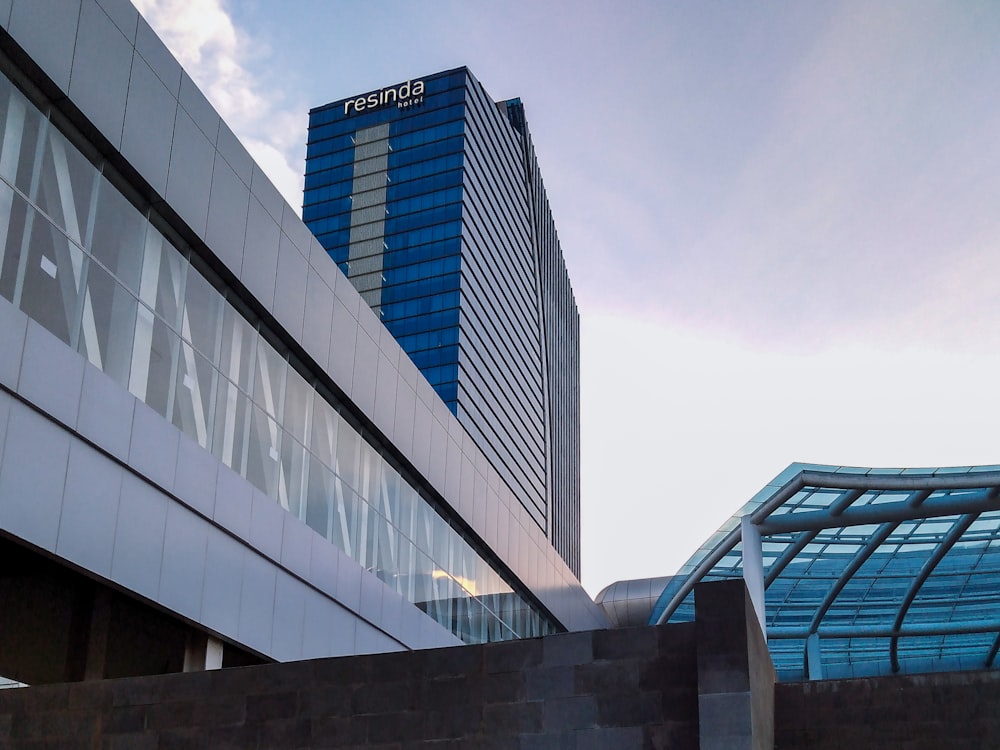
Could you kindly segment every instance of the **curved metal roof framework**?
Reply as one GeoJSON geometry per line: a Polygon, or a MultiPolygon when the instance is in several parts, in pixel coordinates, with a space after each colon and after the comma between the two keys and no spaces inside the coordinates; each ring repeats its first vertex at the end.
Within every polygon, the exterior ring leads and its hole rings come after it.
{"type": "Polygon", "coordinates": [[[699,581],[745,577],[753,595],[755,580],[764,588],[764,618],[772,657],[781,680],[995,667],[1000,646],[1000,466],[891,470],[793,464],[760,492],[702,546],[663,591],[654,608],[650,623],[693,620],[693,585],[699,581]]]}

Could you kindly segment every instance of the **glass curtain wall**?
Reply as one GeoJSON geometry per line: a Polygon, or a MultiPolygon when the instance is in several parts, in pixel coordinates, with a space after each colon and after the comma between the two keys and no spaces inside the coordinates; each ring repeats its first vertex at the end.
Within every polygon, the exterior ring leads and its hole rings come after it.
{"type": "Polygon", "coordinates": [[[151,210],[140,211],[121,191],[107,164],[86,158],[5,76],[0,81],[0,294],[305,523],[467,643],[502,640],[554,632],[552,623],[533,608],[341,414],[337,404],[264,328],[238,312],[233,294],[200,270],[198,257],[156,228],[163,223],[151,210]]]}

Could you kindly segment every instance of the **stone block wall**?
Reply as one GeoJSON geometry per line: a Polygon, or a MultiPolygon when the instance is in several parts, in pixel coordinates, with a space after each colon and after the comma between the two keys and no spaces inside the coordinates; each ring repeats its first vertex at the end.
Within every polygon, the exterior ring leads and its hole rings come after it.
{"type": "Polygon", "coordinates": [[[376,748],[694,748],[698,747],[696,635],[692,624],[562,634],[541,639],[434,650],[318,660],[204,672],[53,685],[0,691],[0,747],[9,748],[321,748],[371,747],[376,748]]]}
{"type": "Polygon", "coordinates": [[[777,684],[775,694],[775,750],[894,750],[967,750],[973,748],[992,749],[1000,747],[1000,671],[984,671],[820,681],[777,684]]]}
{"type": "Polygon", "coordinates": [[[700,585],[695,590],[700,736],[700,750],[770,750],[773,745],[773,704],[775,673],[763,635],[757,623],[757,616],[743,580],[732,580],[700,585]]]}
{"type": "Polygon", "coordinates": [[[189,673],[68,683],[0,691],[0,745],[1,749],[180,750],[187,748],[380,748],[384,750],[490,748],[501,750],[599,750],[694,750],[698,748],[770,748],[774,672],[742,580],[704,584],[697,589],[695,623],[566,633],[536,639],[430,650],[313,660],[189,673]]]}

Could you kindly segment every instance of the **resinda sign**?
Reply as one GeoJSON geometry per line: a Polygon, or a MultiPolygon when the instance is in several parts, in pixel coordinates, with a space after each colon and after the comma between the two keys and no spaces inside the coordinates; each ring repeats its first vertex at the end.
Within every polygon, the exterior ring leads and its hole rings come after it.
{"type": "Polygon", "coordinates": [[[358,113],[364,111],[378,109],[391,103],[395,103],[400,110],[423,102],[425,85],[423,81],[407,82],[359,97],[345,101],[344,106],[345,117],[353,112],[358,113]]]}

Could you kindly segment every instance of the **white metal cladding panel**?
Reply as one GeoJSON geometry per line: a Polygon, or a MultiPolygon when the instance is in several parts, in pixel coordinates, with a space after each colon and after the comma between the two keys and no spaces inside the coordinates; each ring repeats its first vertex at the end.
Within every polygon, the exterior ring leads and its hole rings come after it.
{"type": "MultiPolygon", "coordinates": [[[[207,237],[214,171],[217,164],[231,181],[243,182],[224,156],[216,158],[222,120],[186,74],[180,71],[176,63],[136,13],[136,32],[130,45],[139,44],[139,54],[128,61],[130,71],[136,60],[150,67],[173,97],[176,90],[178,99],[166,180],[166,200],[199,238],[207,237]]],[[[93,32],[79,29],[83,3],[59,0],[14,0],[8,30],[63,92],[70,89],[75,66],[80,66],[81,82],[87,78],[84,69],[92,63],[86,55],[71,57],[78,34],[93,32]]],[[[565,625],[573,629],[604,625],[599,613],[580,586],[569,577],[574,594],[568,607],[544,588],[534,591],[565,625]]],[[[356,346],[358,323],[377,340],[381,326],[367,306],[359,307],[360,299],[345,277],[334,291],[355,312],[338,335],[336,325],[330,339],[330,360],[346,335],[348,349],[356,346]]],[[[329,267],[319,273],[309,262],[327,262],[324,253],[311,253],[313,238],[293,209],[285,203],[282,209],[280,242],[289,238],[299,249],[308,275],[329,276],[329,267]]],[[[295,290],[301,289],[296,270],[295,282],[276,290],[272,311],[296,341],[301,339],[305,292],[295,298],[295,290]]],[[[384,423],[385,415],[375,413],[374,377],[360,378],[352,369],[353,378],[337,381],[352,401],[386,434],[392,435],[393,425],[384,423]]],[[[539,577],[539,571],[523,569],[517,558],[504,560],[522,581],[566,579],[559,561],[549,562],[549,556],[543,552],[530,558],[532,565],[555,566],[539,577]]],[[[424,477],[428,477],[432,456],[427,442],[416,440],[416,421],[412,453],[404,454],[424,477]]],[[[133,164],[150,185],[162,185],[163,175],[154,158],[148,165],[133,164]]],[[[262,177],[248,189],[274,208],[274,188],[262,177]]],[[[120,147],[129,112],[127,95],[121,102],[123,130],[103,132],[110,142],[120,147]]],[[[112,114],[117,123],[118,113],[83,111],[97,127],[105,127],[112,114]]],[[[447,492],[443,482],[431,482],[454,508],[463,506],[461,498],[447,492]]],[[[248,241],[237,263],[234,255],[230,271],[239,278],[245,257],[252,250],[248,241]]],[[[432,423],[443,423],[448,433],[457,428],[454,418],[449,414],[431,418],[432,423]]],[[[472,447],[462,453],[465,459],[478,464],[482,455],[472,447]]],[[[104,30],[92,33],[111,34],[107,24],[97,15],[89,22],[104,30]]],[[[467,513],[465,518],[482,539],[489,535],[467,513]]],[[[115,22],[120,34],[123,15],[114,9],[106,15],[115,22]]],[[[94,0],[86,0],[88,14],[106,11],[94,0]]],[[[237,162],[243,157],[238,150],[228,150],[230,159],[237,162]]],[[[397,388],[395,380],[386,378],[386,387],[397,388]]],[[[427,384],[419,378],[418,393],[427,384]]],[[[138,86],[145,69],[134,78],[138,86]]],[[[133,99],[138,117],[139,99],[133,99]]],[[[280,254],[277,274],[282,275],[280,254]]],[[[96,103],[80,101],[92,108],[96,103]]],[[[322,355],[316,359],[325,366],[322,355]]],[[[500,517],[499,523],[512,522],[500,517]]]]}
{"type": "MultiPolygon", "coordinates": [[[[279,602],[303,602],[319,596],[331,605],[319,608],[338,633],[321,655],[353,653],[358,649],[438,647],[459,642],[434,622],[431,629],[412,628],[413,618],[430,619],[261,493],[51,335],[0,298],[0,338],[17,364],[17,375],[2,383],[24,401],[0,389],[0,529],[31,543],[253,649],[278,657],[296,652],[285,617],[298,617],[297,611],[283,613],[279,602]],[[81,389],[111,407],[85,443],[76,435],[76,413],[49,414],[43,405],[48,390],[68,388],[82,406],[81,389]],[[365,605],[372,622],[361,619],[361,591],[368,591],[365,605]],[[50,373],[45,389],[40,389],[37,373],[50,373]],[[67,353],[83,367],[65,367],[67,353]],[[28,393],[42,394],[40,402],[29,402],[28,393]],[[18,383],[29,386],[20,393],[18,383]]],[[[82,409],[79,420],[93,419],[82,409]]]]}

